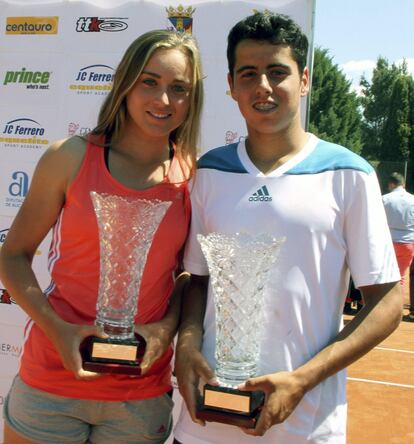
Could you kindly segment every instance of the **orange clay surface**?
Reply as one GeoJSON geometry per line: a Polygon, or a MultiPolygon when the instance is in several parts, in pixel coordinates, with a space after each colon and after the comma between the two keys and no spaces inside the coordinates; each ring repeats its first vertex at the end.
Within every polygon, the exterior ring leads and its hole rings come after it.
{"type": "MultiPolygon", "coordinates": [[[[348,435],[347,444],[414,444],[414,323],[405,322],[403,321],[395,332],[368,354],[348,368],[348,435]]],[[[345,315],[345,321],[351,317],[345,315]]],[[[409,311],[404,310],[404,315],[409,311]]]]}

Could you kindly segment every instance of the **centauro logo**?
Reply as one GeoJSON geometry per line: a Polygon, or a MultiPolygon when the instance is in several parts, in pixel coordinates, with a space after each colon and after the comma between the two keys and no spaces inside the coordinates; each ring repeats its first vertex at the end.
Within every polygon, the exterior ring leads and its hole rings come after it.
{"type": "Polygon", "coordinates": [[[118,32],[126,30],[128,28],[128,24],[122,20],[127,20],[127,18],[121,17],[113,17],[109,18],[97,17],[79,17],[76,23],[76,32],[99,32],[103,31],[108,32],[118,32]]]}
{"type": "Polygon", "coordinates": [[[78,94],[106,94],[112,89],[113,73],[114,69],[107,65],[96,64],[81,68],[75,79],[75,83],[69,85],[69,89],[77,91],[78,94]]]}
{"type": "Polygon", "coordinates": [[[31,71],[25,70],[27,69],[23,67],[20,71],[7,71],[3,81],[3,85],[18,84],[25,84],[27,89],[49,89],[49,83],[51,72],[31,71]]]}
{"type": "Polygon", "coordinates": [[[41,137],[45,135],[45,130],[39,123],[34,120],[25,118],[18,119],[12,120],[6,123],[2,132],[3,136],[0,136],[0,142],[8,144],[18,144],[41,145],[48,145],[50,141],[41,137]]]}
{"type": "Polygon", "coordinates": [[[27,16],[29,17],[6,17],[6,34],[13,35],[20,35],[47,34],[52,35],[58,33],[58,24],[59,16],[39,17],[27,16]]]}

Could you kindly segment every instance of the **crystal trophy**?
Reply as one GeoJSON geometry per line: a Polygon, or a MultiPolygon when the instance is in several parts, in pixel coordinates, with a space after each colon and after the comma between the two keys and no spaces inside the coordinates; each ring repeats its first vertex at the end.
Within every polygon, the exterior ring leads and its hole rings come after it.
{"type": "Polygon", "coordinates": [[[87,338],[81,346],[83,369],[96,372],[139,375],[141,371],[139,366],[145,349],[145,340],[134,331],[141,280],[147,257],[154,236],[171,202],[156,200],[148,200],[94,192],[90,193],[98,224],[100,249],[100,274],[95,324],[100,326],[108,336],[108,340],[93,336],[87,338]]]}
{"type": "Polygon", "coordinates": [[[197,409],[197,417],[201,419],[235,425],[250,428],[254,428],[264,401],[264,393],[260,391],[251,392],[238,390],[237,386],[258,374],[258,363],[265,308],[264,303],[264,295],[265,285],[284,239],[279,239],[267,234],[255,236],[241,233],[230,235],[211,233],[206,236],[196,235],[208,264],[216,316],[216,336],[215,349],[217,386],[206,384],[203,390],[203,398],[197,409]]]}

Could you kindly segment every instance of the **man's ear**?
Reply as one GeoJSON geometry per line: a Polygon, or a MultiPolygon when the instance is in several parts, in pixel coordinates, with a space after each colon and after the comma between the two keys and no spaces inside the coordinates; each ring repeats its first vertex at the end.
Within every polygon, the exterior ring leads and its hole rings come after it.
{"type": "Polygon", "coordinates": [[[301,79],[301,88],[300,92],[302,97],[307,95],[309,91],[310,83],[309,75],[309,71],[307,67],[305,67],[302,74],[301,79]]]}
{"type": "Polygon", "coordinates": [[[227,76],[228,83],[230,88],[230,92],[233,99],[237,101],[237,100],[234,94],[234,80],[230,73],[228,73],[227,76]]]}

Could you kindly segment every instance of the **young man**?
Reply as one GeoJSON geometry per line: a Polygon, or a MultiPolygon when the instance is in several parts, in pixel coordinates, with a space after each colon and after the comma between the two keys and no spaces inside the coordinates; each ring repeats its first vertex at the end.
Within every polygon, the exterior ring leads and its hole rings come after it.
{"type": "Polygon", "coordinates": [[[183,408],[175,433],[176,440],[183,444],[271,443],[286,444],[318,443],[345,444],[346,414],[345,375],[343,369],[366,353],[391,333],[399,324],[402,310],[399,286],[394,284],[400,279],[375,172],[367,162],[343,147],[322,141],[301,127],[300,102],[309,90],[309,73],[306,67],[308,41],[297,25],[286,16],[258,13],[241,21],[231,30],[228,40],[229,84],[233,95],[247,124],[248,138],[240,143],[214,149],[200,159],[192,195],[192,224],[185,257],[185,267],[193,276],[183,305],[182,324],[177,346],[176,370],[179,386],[187,408],[183,408]],[[214,231],[229,234],[238,232],[267,233],[286,238],[268,284],[265,331],[261,344],[260,376],[248,380],[241,388],[248,390],[264,390],[267,399],[255,429],[248,430],[217,423],[204,424],[195,417],[195,405],[198,394],[198,381],[213,380],[215,337],[214,310],[208,282],[208,269],[196,237],[198,233],[207,234],[214,231]],[[351,272],[367,303],[357,316],[342,329],[342,311],[351,272]],[[262,193],[270,199],[249,199],[262,193]]]}

